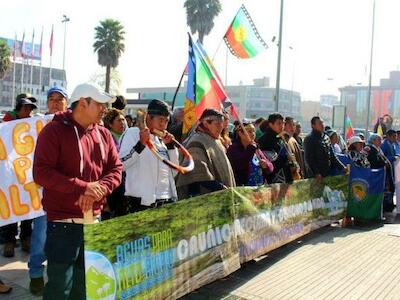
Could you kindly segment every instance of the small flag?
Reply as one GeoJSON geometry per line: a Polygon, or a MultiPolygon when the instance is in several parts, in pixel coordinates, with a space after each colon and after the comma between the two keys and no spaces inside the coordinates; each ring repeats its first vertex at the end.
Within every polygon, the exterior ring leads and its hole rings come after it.
{"type": "Polygon", "coordinates": [[[42,29],[41,36],[40,40],[39,53],[40,60],[42,60],[42,49],[43,35],[43,26],[42,29]]]}
{"type": "Polygon", "coordinates": [[[52,25],[52,29],[50,39],[50,45],[49,43],[50,49],[50,56],[52,56],[53,48],[53,33],[54,25],[52,25]]]}
{"type": "Polygon", "coordinates": [[[33,28],[32,40],[31,47],[30,51],[31,49],[30,57],[32,63],[34,56],[34,41],[35,31],[33,28]]]}
{"type": "Polygon", "coordinates": [[[376,132],[379,136],[383,137],[384,134],[382,126],[381,118],[378,118],[378,119],[377,123],[378,121],[377,132],[376,132]]]}
{"type": "Polygon", "coordinates": [[[193,43],[191,36],[189,34],[189,48],[188,71],[188,80],[186,96],[184,104],[184,113],[183,134],[186,135],[195,124],[205,109],[210,107],[221,111],[222,104],[228,97],[221,83],[214,67],[207,62],[207,55],[199,43],[193,43]]]}
{"type": "Polygon", "coordinates": [[[354,134],[354,129],[353,131],[352,123],[350,118],[346,113],[345,126],[345,139],[347,140],[353,136],[354,134]]]}
{"type": "Polygon", "coordinates": [[[262,51],[268,48],[266,44],[259,34],[249,14],[244,5],[242,5],[239,10],[228,29],[224,37],[225,42],[231,53],[241,59],[250,58],[254,57],[262,51]]]}
{"type": "Polygon", "coordinates": [[[26,56],[25,51],[25,31],[24,31],[22,39],[20,51],[21,51],[21,56],[24,60],[26,56]]]}
{"type": "Polygon", "coordinates": [[[16,55],[17,49],[17,36],[15,32],[15,34],[13,48],[13,62],[17,61],[16,60],[16,57],[17,53],[16,55]]]}

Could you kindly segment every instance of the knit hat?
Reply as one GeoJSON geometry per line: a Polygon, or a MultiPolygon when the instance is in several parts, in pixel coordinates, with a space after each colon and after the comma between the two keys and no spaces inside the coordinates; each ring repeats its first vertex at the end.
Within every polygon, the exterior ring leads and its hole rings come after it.
{"type": "Polygon", "coordinates": [[[167,104],[164,102],[160,100],[154,99],[148,105],[147,112],[149,115],[158,116],[170,116],[169,108],[167,104]]]}
{"type": "Polygon", "coordinates": [[[364,143],[362,139],[358,136],[352,136],[348,141],[349,146],[355,143],[364,143]]]}

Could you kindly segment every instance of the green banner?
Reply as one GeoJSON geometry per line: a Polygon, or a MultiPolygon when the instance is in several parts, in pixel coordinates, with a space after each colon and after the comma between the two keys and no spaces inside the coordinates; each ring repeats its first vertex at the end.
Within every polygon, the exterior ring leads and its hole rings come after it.
{"type": "Polygon", "coordinates": [[[87,299],[176,299],[204,285],[224,277],[240,268],[240,263],[250,260],[297,238],[311,231],[343,217],[347,204],[348,184],[346,176],[325,178],[323,184],[319,185],[313,180],[300,180],[291,185],[278,184],[257,188],[235,188],[200,196],[155,209],[144,211],[91,225],[84,225],[86,283],[87,299]]]}

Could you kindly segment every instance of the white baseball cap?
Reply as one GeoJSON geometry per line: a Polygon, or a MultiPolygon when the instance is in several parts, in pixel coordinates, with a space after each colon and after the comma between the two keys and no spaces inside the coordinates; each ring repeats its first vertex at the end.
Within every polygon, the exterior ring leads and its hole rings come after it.
{"type": "Polygon", "coordinates": [[[107,93],[102,91],[100,87],[94,84],[90,83],[85,83],[77,85],[71,95],[69,103],[70,105],[75,102],[80,100],[80,98],[90,98],[99,103],[111,103],[115,102],[116,98],[111,96],[107,93]]]}
{"type": "Polygon", "coordinates": [[[352,136],[348,141],[349,146],[355,143],[364,143],[364,141],[358,136],[352,136]]]}

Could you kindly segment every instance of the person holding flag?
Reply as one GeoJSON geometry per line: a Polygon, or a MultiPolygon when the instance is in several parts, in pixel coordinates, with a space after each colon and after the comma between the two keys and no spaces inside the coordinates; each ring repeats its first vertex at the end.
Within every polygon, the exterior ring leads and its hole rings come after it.
{"type": "MultiPolygon", "coordinates": [[[[211,192],[236,186],[234,174],[230,163],[226,153],[225,147],[221,144],[220,136],[223,129],[224,115],[220,112],[214,109],[205,109],[200,118],[199,123],[194,133],[187,142],[186,148],[192,156],[194,161],[194,170],[185,174],[178,174],[176,180],[176,184],[178,191],[178,195],[179,199],[184,199],[211,192]]],[[[188,163],[186,158],[183,163],[188,163]]]]}

